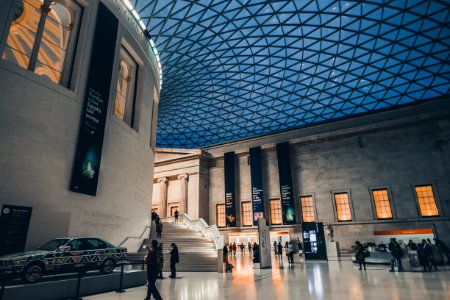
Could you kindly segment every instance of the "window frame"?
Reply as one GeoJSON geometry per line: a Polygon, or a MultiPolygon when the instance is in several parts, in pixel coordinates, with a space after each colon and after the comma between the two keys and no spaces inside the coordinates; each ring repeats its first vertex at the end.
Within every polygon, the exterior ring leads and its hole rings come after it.
{"type": "Polygon", "coordinates": [[[304,221],[303,210],[302,201],[302,197],[311,197],[312,199],[313,204],[314,220],[313,222],[317,222],[318,221],[317,208],[316,202],[316,198],[314,193],[309,193],[305,194],[301,194],[299,197],[299,203],[301,219],[302,223],[306,221],[304,221]]]}
{"type": "Polygon", "coordinates": [[[225,203],[219,203],[217,204],[216,205],[216,226],[219,228],[226,228],[226,210],[225,203]],[[219,226],[219,207],[223,207],[223,211],[224,211],[223,215],[223,219],[224,225],[223,226],[219,226]]]}
{"type": "Polygon", "coordinates": [[[334,214],[335,222],[340,223],[351,223],[356,221],[356,218],[354,212],[352,197],[351,193],[351,189],[341,189],[339,190],[333,190],[329,193],[331,193],[332,203],[334,214]],[[338,194],[343,194],[347,192],[349,203],[351,218],[351,220],[338,220],[338,216],[336,202],[335,195],[338,194]]]}
{"type": "Polygon", "coordinates": [[[411,186],[415,202],[418,218],[423,219],[428,219],[445,217],[445,212],[443,209],[440,197],[438,193],[437,186],[436,182],[432,181],[425,181],[421,182],[415,182],[411,183],[411,186]],[[418,196],[416,191],[415,188],[421,186],[431,186],[434,198],[438,211],[438,216],[422,216],[420,208],[418,196]]]}
{"type": "Polygon", "coordinates": [[[270,219],[270,224],[273,225],[283,225],[283,219],[282,206],[281,199],[277,198],[272,198],[274,199],[269,199],[269,203],[270,219]],[[273,223],[272,210],[272,202],[273,202],[275,201],[279,202],[280,218],[280,223],[273,223]]]}
{"type": "Polygon", "coordinates": [[[388,220],[393,220],[397,219],[397,216],[395,206],[394,199],[392,195],[391,187],[388,185],[384,185],[382,186],[378,186],[368,187],[370,197],[371,201],[372,211],[374,219],[375,220],[383,221],[388,220]],[[393,218],[378,218],[376,209],[375,200],[373,193],[374,191],[378,191],[379,190],[387,190],[392,217],[393,218]]]}
{"type": "MultiPolygon", "coordinates": [[[[42,5],[50,5],[55,2],[63,6],[72,13],[71,15],[73,22],[69,39],[65,52],[64,58],[62,62],[62,66],[58,82],[56,82],[46,76],[43,76],[35,72],[37,64],[39,63],[38,57],[42,46],[42,42],[44,38],[44,33],[46,26],[36,29],[35,38],[33,42],[31,51],[27,67],[23,67],[16,63],[0,56],[0,61],[4,62],[8,65],[14,66],[15,70],[24,70],[19,72],[29,77],[31,72],[37,78],[42,78],[43,82],[56,86],[60,86],[69,90],[75,90],[77,79],[78,70],[76,62],[76,57],[80,51],[85,51],[83,46],[85,39],[80,33],[86,18],[86,2],[78,0],[70,0],[68,6],[66,1],[60,0],[48,1],[50,0],[43,0],[42,5]]],[[[8,46],[8,39],[10,32],[17,1],[12,1],[9,5],[9,11],[7,14],[7,18],[4,22],[4,28],[0,28],[3,32],[0,36],[0,55],[2,56],[8,46]]],[[[42,21],[43,15],[39,14],[39,23],[42,21]]],[[[46,14],[45,20],[46,25],[48,16],[46,14]]]]}
{"type": "Polygon", "coordinates": [[[244,227],[249,227],[253,226],[253,214],[252,205],[252,201],[242,201],[241,204],[241,216],[242,224],[240,224],[244,227]],[[244,208],[244,204],[250,204],[249,219],[249,224],[244,224],[244,212],[245,214],[244,208]]]}

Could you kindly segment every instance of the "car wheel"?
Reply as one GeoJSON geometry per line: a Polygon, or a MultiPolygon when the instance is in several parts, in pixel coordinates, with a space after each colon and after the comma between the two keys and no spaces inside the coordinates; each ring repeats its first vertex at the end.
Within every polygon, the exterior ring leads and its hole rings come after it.
{"type": "Polygon", "coordinates": [[[22,271],[21,277],[22,281],[26,283],[33,283],[38,281],[42,278],[43,272],[43,268],[41,265],[37,264],[33,264],[28,266],[22,271]]]}
{"type": "Polygon", "coordinates": [[[106,259],[102,264],[100,270],[101,273],[103,274],[107,274],[112,273],[115,267],[115,261],[112,259],[106,259]]]}

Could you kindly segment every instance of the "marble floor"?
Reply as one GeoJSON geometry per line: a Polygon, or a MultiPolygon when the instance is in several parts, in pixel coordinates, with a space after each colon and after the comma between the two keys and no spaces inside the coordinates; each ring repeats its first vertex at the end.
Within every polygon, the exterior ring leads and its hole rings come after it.
{"type": "MultiPolygon", "coordinates": [[[[272,269],[253,269],[250,256],[238,254],[229,261],[235,266],[233,273],[177,273],[177,279],[166,278],[157,282],[157,287],[164,299],[177,300],[259,299],[269,300],[284,299],[366,299],[386,300],[391,299],[421,299],[450,299],[450,268],[442,268],[437,272],[424,273],[416,272],[390,273],[387,266],[368,266],[367,271],[359,271],[358,266],[347,260],[336,262],[305,262],[296,257],[296,261],[293,266],[289,266],[285,257],[281,260],[272,258],[272,269]]],[[[144,299],[146,292],[146,286],[128,289],[125,293],[119,294],[113,292],[82,298],[93,300],[113,300],[144,299]]]]}

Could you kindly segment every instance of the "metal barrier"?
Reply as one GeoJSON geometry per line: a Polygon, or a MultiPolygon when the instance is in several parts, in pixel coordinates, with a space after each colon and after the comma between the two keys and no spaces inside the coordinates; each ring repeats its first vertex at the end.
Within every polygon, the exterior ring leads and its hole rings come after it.
{"type": "MultiPolygon", "coordinates": [[[[84,265],[76,265],[75,267],[77,271],[77,283],[76,292],[74,297],[67,299],[70,300],[82,300],[81,296],[80,298],[81,279],[85,277],[86,274],[89,269],[84,265]]],[[[120,274],[119,287],[115,290],[118,294],[127,291],[123,289],[124,266],[131,265],[141,265],[143,271],[145,264],[142,260],[142,262],[124,262],[116,264],[114,268],[120,267],[120,274]]],[[[10,283],[18,277],[13,277],[9,275],[2,274],[0,277],[0,300],[4,300],[3,299],[5,288],[10,283]]],[[[90,276],[90,277],[95,277],[99,275],[90,276]]],[[[53,280],[54,282],[59,281],[57,280],[53,280]]]]}

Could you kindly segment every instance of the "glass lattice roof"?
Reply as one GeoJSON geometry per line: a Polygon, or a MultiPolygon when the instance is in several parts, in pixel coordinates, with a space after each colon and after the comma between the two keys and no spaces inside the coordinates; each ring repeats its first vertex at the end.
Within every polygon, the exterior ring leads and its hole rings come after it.
{"type": "Polygon", "coordinates": [[[249,0],[230,1],[212,0],[203,1],[131,0],[146,25],[160,53],[163,71],[163,84],[159,108],[157,139],[157,147],[193,148],[296,128],[316,123],[449,95],[450,85],[450,34],[449,17],[450,5],[448,0],[436,1],[405,0],[385,1],[342,1],[320,0],[271,1],[249,0]]]}

